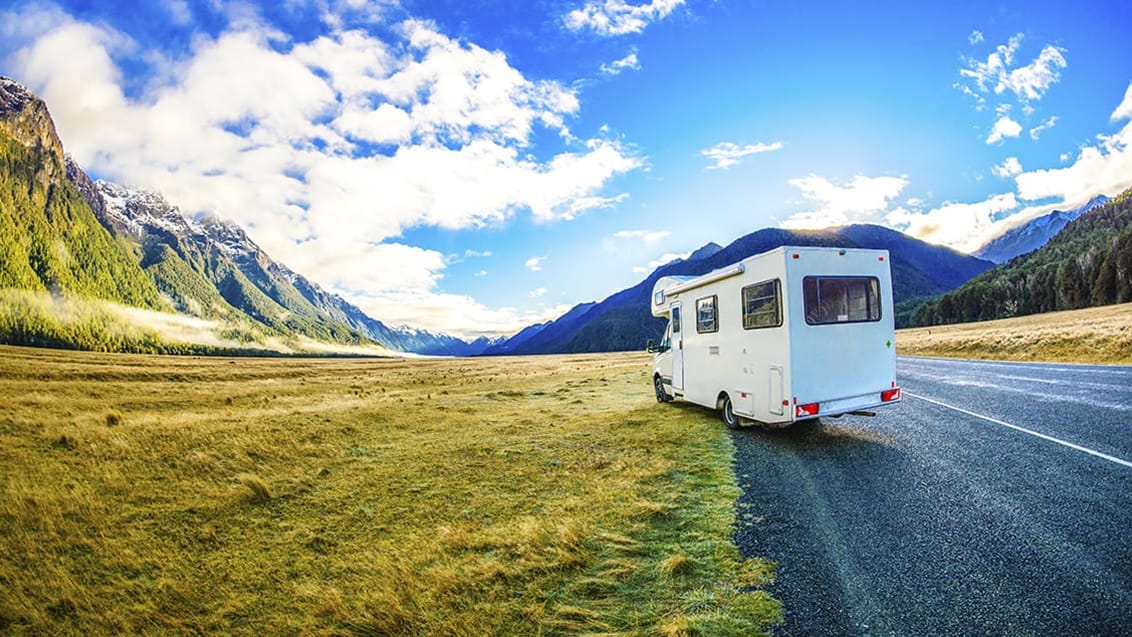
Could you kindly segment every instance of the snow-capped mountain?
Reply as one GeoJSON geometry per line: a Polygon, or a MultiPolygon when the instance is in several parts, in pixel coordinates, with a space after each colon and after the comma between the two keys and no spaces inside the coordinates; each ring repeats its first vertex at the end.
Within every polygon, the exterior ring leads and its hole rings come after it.
{"type": "Polygon", "coordinates": [[[990,240],[972,254],[977,257],[985,259],[997,264],[1002,264],[1017,256],[1031,252],[1043,246],[1069,223],[1085,213],[1106,203],[1110,199],[1102,194],[1094,197],[1081,207],[1066,211],[1056,210],[1048,214],[1031,220],[1022,225],[1010,229],[990,240]]]}
{"type": "Polygon", "coordinates": [[[407,328],[389,327],[352,304],[272,259],[238,225],[210,214],[190,219],[158,194],[103,181],[93,182],[71,161],[67,170],[105,226],[140,245],[143,267],[153,275],[161,289],[179,311],[198,316],[231,319],[236,312],[246,314],[255,321],[283,334],[295,331],[319,340],[359,342],[368,338],[393,350],[435,355],[475,355],[492,343],[486,339],[469,342],[455,337],[407,328]]]}

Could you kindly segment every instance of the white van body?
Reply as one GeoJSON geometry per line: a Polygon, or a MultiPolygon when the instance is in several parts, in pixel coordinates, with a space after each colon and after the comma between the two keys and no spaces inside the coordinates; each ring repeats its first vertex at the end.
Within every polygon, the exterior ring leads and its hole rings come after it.
{"type": "Polygon", "coordinates": [[[798,421],[857,412],[871,416],[866,410],[900,400],[900,391],[896,383],[894,312],[889,253],[885,250],[784,246],[697,277],[663,277],[655,283],[651,303],[652,315],[670,319],[662,343],[654,351],[654,387],[659,402],[677,399],[721,410],[729,427],[758,423],[784,427],[798,421]]]}

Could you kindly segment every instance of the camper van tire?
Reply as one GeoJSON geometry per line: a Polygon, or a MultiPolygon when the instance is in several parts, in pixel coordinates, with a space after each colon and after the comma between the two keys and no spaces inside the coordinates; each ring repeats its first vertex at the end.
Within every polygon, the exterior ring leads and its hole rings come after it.
{"type": "Polygon", "coordinates": [[[742,428],[743,424],[742,419],[735,414],[733,410],[732,402],[727,394],[721,394],[721,412],[723,421],[727,428],[733,430],[738,430],[742,428]]]}
{"type": "Polygon", "coordinates": [[[672,402],[672,397],[668,395],[664,388],[663,381],[660,375],[654,375],[654,385],[656,397],[658,403],[672,402]]]}

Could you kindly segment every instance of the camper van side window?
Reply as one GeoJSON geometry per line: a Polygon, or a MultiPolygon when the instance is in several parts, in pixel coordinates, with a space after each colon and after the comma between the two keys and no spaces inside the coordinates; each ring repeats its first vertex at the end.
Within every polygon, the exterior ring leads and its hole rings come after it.
{"type": "Polygon", "coordinates": [[[697,321],[697,333],[709,333],[718,331],[718,324],[716,307],[717,305],[717,295],[712,296],[700,299],[696,301],[697,321]]]}
{"type": "Polygon", "coordinates": [[[804,277],[803,282],[803,292],[806,322],[811,325],[879,321],[881,316],[879,282],[876,277],[804,277]]]}
{"type": "Polygon", "coordinates": [[[782,326],[782,318],[779,299],[780,281],[776,279],[744,287],[742,293],[743,325],[744,329],[752,329],[782,326]]]}

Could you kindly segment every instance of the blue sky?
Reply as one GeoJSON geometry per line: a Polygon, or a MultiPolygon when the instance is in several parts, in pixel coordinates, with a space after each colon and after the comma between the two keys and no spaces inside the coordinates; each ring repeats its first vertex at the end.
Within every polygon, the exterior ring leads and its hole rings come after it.
{"type": "Polygon", "coordinates": [[[466,336],[506,334],[634,284],[659,264],[712,241],[722,244],[761,228],[877,223],[966,251],[1013,224],[1103,193],[1112,196],[1132,184],[1132,9],[1126,2],[812,3],[678,0],[415,1],[297,0],[267,4],[177,0],[105,2],[18,2],[0,12],[0,70],[45,97],[68,150],[92,176],[161,192],[187,214],[212,211],[242,224],[269,254],[384,321],[466,336]]]}

